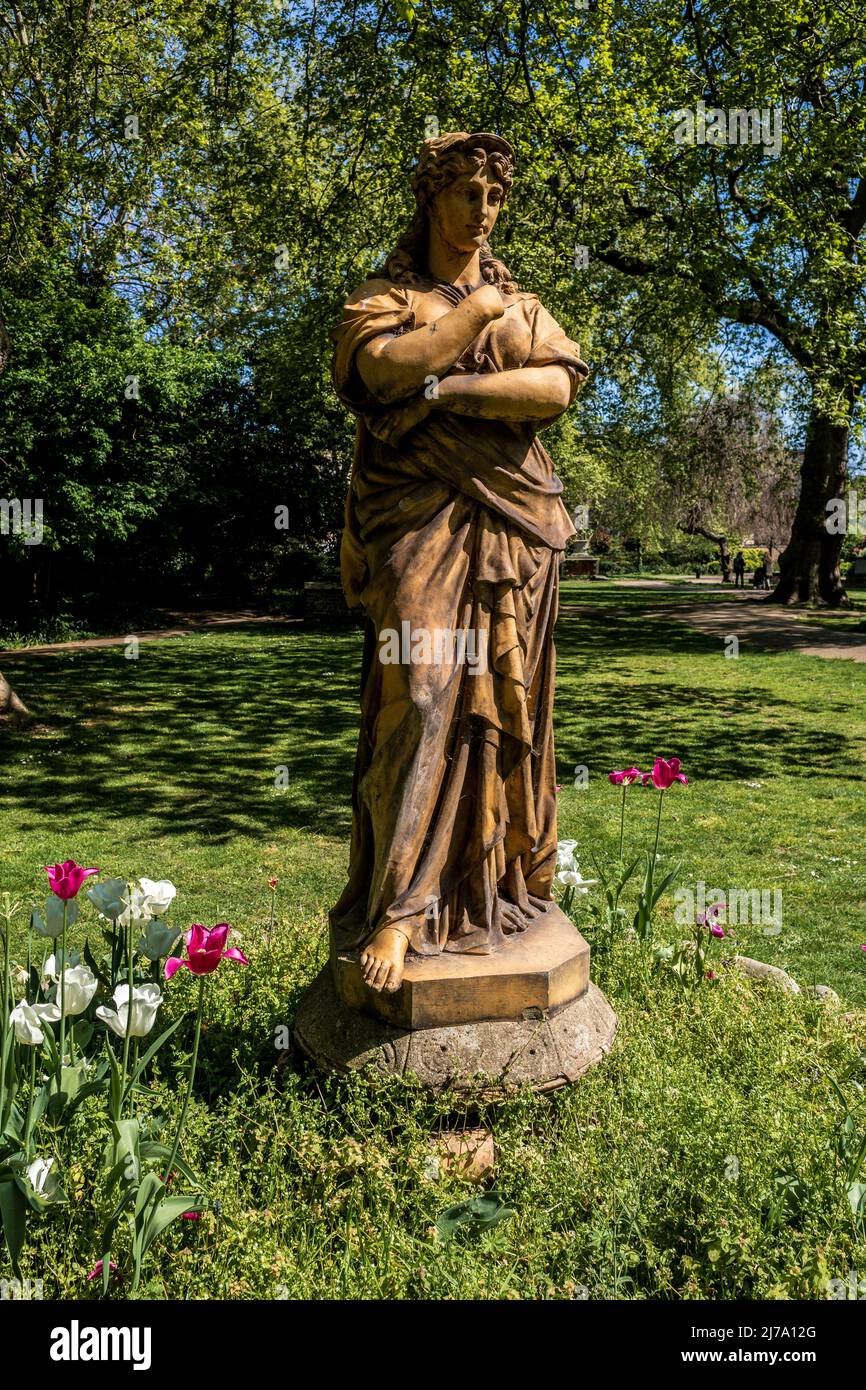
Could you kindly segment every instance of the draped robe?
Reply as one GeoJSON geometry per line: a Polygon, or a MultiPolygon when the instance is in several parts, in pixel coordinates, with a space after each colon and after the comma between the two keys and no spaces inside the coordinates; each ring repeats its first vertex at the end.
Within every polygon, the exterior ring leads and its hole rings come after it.
{"type": "MultiPolygon", "coordinates": [[[[412,331],[449,311],[467,291],[432,280],[410,287],[375,278],[355,290],[334,333],[333,381],[339,397],[359,418],[341,549],[342,581],[349,606],[363,605],[366,616],[360,731],[353,785],[353,820],[348,883],[330,917],[334,945],[341,951],[362,947],[382,927],[398,928],[419,955],[451,951],[488,954],[550,907],[557,841],[552,720],[555,662],[552,634],[557,612],[559,555],[574,532],[549,456],[535,435],[542,422],[518,423],[426,411],[424,397],[382,408],[364,388],[355,360],[358,349],[378,336],[412,331]],[[466,632],[465,649],[436,637],[466,632]]],[[[480,373],[560,364],[569,374],[572,396],[589,372],[579,352],[535,296],[519,292],[502,318],[486,326],[451,370],[480,373]]]]}

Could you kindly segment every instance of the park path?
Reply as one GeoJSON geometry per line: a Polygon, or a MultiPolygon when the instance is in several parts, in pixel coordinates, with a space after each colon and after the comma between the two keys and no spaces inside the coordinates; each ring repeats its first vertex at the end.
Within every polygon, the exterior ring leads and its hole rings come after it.
{"type": "MultiPolygon", "coordinates": [[[[683,623],[707,635],[718,636],[721,641],[733,634],[742,642],[777,651],[793,651],[806,655],[866,662],[866,631],[833,632],[815,623],[802,622],[793,611],[765,604],[757,595],[748,590],[738,593],[714,585],[715,591],[727,595],[724,603],[688,598],[645,612],[646,617],[683,623]]],[[[202,632],[252,625],[300,624],[303,619],[279,614],[262,614],[253,609],[237,610],[171,611],[175,626],[119,635],[0,650],[0,659],[39,656],[124,646],[133,636],[140,642],[179,638],[202,632]]],[[[682,581],[632,579],[613,581],[617,587],[682,593],[682,581]]],[[[596,611],[594,607],[566,600],[561,603],[562,614],[596,611]]],[[[709,581],[689,581],[697,592],[709,581]]]]}
{"type": "Polygon", "coordinates": [[[733,634],[741,642],[777,651],[793,651],[805,655],[866,662],[866,631],[832,631],[817,623],[805,622],[796,616],[796,611],[769,604],[756,592],[749,589],[734,590],[708,578],[697,581],[679,578],[675,581],[644,579],[626,579],[612,581],[618,587],[682,593],[684,585],[695,590],[695,598],[685,597],[662,608],[645,610],[645,617],[681,622],[707,635],[717,636],[721,642],[733,634]],[[725,595],[725,602],[703,602],[696,594],[710,584],[716,593],[725,595]]]}
{"type": "Polygon", "coordinates": [[[178,622],[174,627],[129,632],[125,635],[76,640],[44,645],[12,648],[0,651],[0,659],[39,656],[125,646],[133,637],[141,642],[184,637],[197,633],[255,624],[264,625],[282,625],[302,622],[300,618],[276,614],[264,614],[250,610],[212,610],[192,612],[173,611],[169,615],[178,622]]]}
{"type": "Polygon", "coordinates": [[[718,636],[721,642],[730,635],[736,636],[740,642],[778,651],[793,651],[804,655],[866,662],[866,631],[832,631],[817,623],[804,622],[784,608],[767,605],[751,597],[718,604],[696,602],[677,603],[649,612],[647,616],[682,622],[704,634],[718,636]]]}
{"type": "MultiPolygon", "coordinates": [[[[677,599],[661,608],[641,609],[642,618],[679,622],[722,641],[733,634],[743,643],[776,651],[792,652],[829,659],[843,659],[866,663],[866,631],[852,629],[834,631],[816,623],[803,621],[794,610],[766,603],[761,595],[752,589],[736,590],[708,577],[697,580],[680,577],[674,580],[656,579],[619,579],[611,581],[613,587],[677,594],[677,599]],[[709,589],[725,601],[707,601],[700,593],[709,589]],[[683,593],[684,587],[694,592],[694,597],[683,593]]],[[[570,595],[560,601],[562,615],[598,613],[596,606],[573,601],[570,595]]]]}

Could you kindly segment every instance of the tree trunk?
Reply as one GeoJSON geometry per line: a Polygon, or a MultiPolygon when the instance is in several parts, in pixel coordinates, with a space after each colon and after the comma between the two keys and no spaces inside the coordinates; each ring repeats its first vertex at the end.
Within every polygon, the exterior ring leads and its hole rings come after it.
{"type": "Polygon", "coordinates": [[[801,489],[789,543],[779,559],[780,581],[768,601],[787,604],[823,602],[834,607],[849,603],[839,566],[839,559],[845,532],[828,529],[827,505],[833,498],[844,498],[848,471],[849,424],[833,422],[814,410],[808,426],[801,472],[801,489]]]}
{"type": "Polygon", "coordinates": [[[728,538],[725,534],[713,531],[699,525],[691,524],[680,524],[679,529],[689,535],[698,535],[718,545],[723,583],[730,583],[733,575],[731,557],[728,538]]]}
{"type": "MultiPolygon", "coordinates": [[[[31,716],[24,704],[11,687],[0,671],[0,716],[11,716],[17,719],[26,719],[31,716]]],[[[11,343],[2,318],[0,318],[0,375],[4,371],[11,353],[11,343]]]]}
{"type": "Polygon", "coordinates": [[[0,716],[6,715],[25,719],[29,717],[29,711],[11,687],[0,671],[0,716]]]}

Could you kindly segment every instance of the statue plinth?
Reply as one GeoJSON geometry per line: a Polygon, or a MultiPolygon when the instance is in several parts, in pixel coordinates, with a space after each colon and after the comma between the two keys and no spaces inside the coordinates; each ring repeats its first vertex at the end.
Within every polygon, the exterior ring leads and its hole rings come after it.
{"type": "Polygon", "coordinates": [[[589,945],[555,904],[523,933],[513,935],[496,954],[476,955],[445,951],[436,956],[407,955],[402,987],[394,993],[374,992],[365,986],[356,954],[331,954],[337,994],[344,1004],[399,1027],[418,1029],[487,1021],[520,1019],[527,1010],[549,1012],[574,1001],[586,992],[589,981],[589,945]]]}
{"type": "Polygon", "coordinates": [[[524,933],[512,937],[494,954],[482,956],[445,952],[437,956],[408,955],[402,986],[392,994],[373,992],[364,985],[356,954],[334,953],[301,1002],[295,1024],[295,1040],[302,1051],[319,1066],[344,1073],[371,1067],[373,1075],[412,1075],[429,1088],[480,1089],[491,1099],[522,1085],[545,1091],[573,1082],[611,1048],[618,1022],[605,997],[589,980],[590,946],[557,906],[553,906],[524,933]]]}

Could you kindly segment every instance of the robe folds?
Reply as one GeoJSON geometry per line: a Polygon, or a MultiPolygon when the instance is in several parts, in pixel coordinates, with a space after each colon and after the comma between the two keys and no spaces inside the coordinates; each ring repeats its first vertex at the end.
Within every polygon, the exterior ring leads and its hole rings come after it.
{"type": "MultiPolygon", "coordinates": [[[[353,293],[334,332],[333,382],[340,398],[359,418],[341,549],[342,582],[349,606],[363,605],[366,616],[361,699],[361,725],[353,785],[353,820],[348,883],[329,919],[337,950],[361,948],[383,926],[398,928],[422,956],[448,951],[490,954],[512,933],[525,928],[550,905],[557,841],[552,721],[555,662],[552,634],[557,612],[559,556],[574,531],[548,454],[537,439],[538,425],[430,412],[423,396],[383,408],[367,393],[354,361],[359,348],[378,336],[412,331],[449,311],[467,291],[431,279],[413,287],[374,278],[353,293]]],[[[506,315],[486,327],[451,370],[478,373],[560,364],[568,371],[572,397],[588,373],[579,351],[534,295],[509,296],[506,315]]]]}

